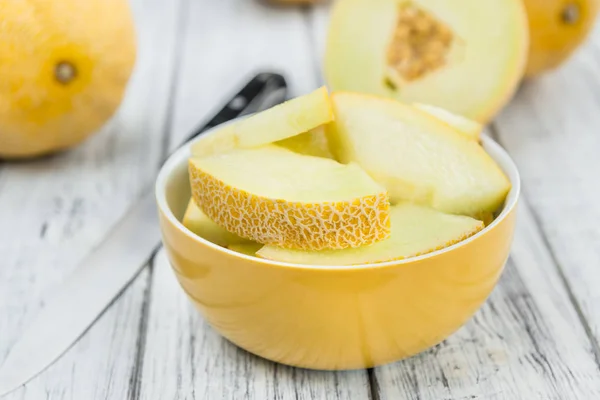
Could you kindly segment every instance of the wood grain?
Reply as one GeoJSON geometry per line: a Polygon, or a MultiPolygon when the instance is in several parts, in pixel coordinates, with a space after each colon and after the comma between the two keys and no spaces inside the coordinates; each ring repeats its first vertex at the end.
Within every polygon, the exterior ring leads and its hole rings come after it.
{"type": "Polygon", "coordinates": [[[520,168],[525,194],[549,250],[574,302],[581,312],[581,319],[588,329],[589,335],[594,337],[593,343],[596,354],[600,354],[598,343],[600,339],[600,201],[599,175],[600,171],[600,79],[600,26],[596,27],[591,38],[568,63],[558,70],[523,85],[518,95],[499,117],[496,125],[499,141],[508,149],[520,168]]]}
{"type": "MultiPolygon", "coordinates": [[[[11,346],[41,306],[40,299],[77,266],[78,262],[98,243],[122,214],[136,199],[142,186],[152,180],[164,151],[163,142],[175,61],[172,55],[175,44],[179,2],[165,2],[154,0],[141,0],[133,2],[140,43],[137,65],[120,112],[104,129],[87,142],[72,151],[35,161],[3,164],[0,175],[0,362],[4,359],[11,346]]],[[[45,372],[5,399],[84,399],[127,398],[131,391],[130,379],[135,368],[138,333],[149,275],[146,271],[72,349],[45,372]]]]}
{"type": "Polygon", "coordinates": [[[176,96],[176,107],[171,130],[172,144],[184,137],[208,117],[220,109],[227,98],[256,73],[265,70],[282,73],[285,77],[290,88],[289,97],[312,91],[318,84],[311,54],[312,47],[304,13],[299,7],[272,7],[259,0],[196,0],[190,2],[187,18],[188,31],[182,39],[184,43],[181,69],[176,96]]]}

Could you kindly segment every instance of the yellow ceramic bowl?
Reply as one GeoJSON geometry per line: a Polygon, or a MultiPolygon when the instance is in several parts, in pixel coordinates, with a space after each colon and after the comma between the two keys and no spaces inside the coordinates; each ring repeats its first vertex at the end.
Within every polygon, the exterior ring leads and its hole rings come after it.
{"type": "Polygon", "coordinates": [[[484,138],[482,144],[510,178],[512,188],[502,212],[494,222],[475,236],[443,250],[407,260],[353,267],[309,266],[269,261],[240,254],[215,245],[191,233],[180,222],[190,195],[187,167],[190,146],[185,146],[172,155],[163,167],[157,180],[156,193],[164,245],[180,285],[210,324],[223,336],[247,351],[277,362],[306,368],[332,370],[366,368],[399,360],[416,354],[440,342],[459,328],[476,312],[495,286],[509,254],[515,223],[515,214],[520,185],[518,171],[509,156],[492,140],[484,138]]]}

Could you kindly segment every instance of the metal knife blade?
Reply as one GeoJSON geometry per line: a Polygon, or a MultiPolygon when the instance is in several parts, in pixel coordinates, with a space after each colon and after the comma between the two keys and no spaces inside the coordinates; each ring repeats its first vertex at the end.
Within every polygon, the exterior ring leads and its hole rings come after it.
{"type": "MultiPolygon", "coordinates": [[[[105,239],[77,268],[74,272],[54,290],[54,294],[44,301],[44,306],[11,350],[0,368],[0,397],[20,387],[51,365],[79,339],[138,274],[161,245],[161,240],[152,182],[143,191],[141,197],[109,233],[105,239]]],[[[242,115],[269,108],[285,100],[287,89],[285,79],[280,75],[272,73],[260,73],[252,79],[209,121],[185,139],[184,143],[213,127],[242,115]]]]}

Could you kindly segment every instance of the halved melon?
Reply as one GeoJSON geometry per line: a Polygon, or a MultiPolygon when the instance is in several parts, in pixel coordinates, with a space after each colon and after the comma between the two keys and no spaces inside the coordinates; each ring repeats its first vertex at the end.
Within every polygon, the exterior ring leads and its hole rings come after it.
{"type": "Polygon", "coordinates": [[[395,100],[360,94],[339,92],[332,95],[336,119],[328,133],[332,149],[338,160],[343,163],[356,162],[371,176],[387,188],[393,203],[406,200],[430,206],[442,212],[475,216],[498,209],[503,202],[510,188],[510,182],[494,161],[477,142],[469,139],[439,120],[408,105],[395,100]]]}
{"type": "Polygon", "coordinates": [[[527,60],[529,35],[526,12],[521,0],[487,0],[483,1],[463,0],[346,0],[334,2],[330,23],[325,58],[325,77],[331,90],[355,91],[385,96],[412,102],[431,104],[481,122],[488,122],[513,94],[523,74],[527,60]]]}
{"type": "Polygon", "coordinates": [[[349,265],[366,264],[403,259],[429,253],[457,243],[481,230],[485,226],[482,222],[469,217],[446,214],[425,207],[408,203],[404,203],[391,207],[390,212],[392,229],[391,236],[387,239],[369,246],[340,250],[330,250],[312,251],[292,250],[274,246],[265,246],[257,252],[258,256],[267,259],[292,263],[314,265],[349,265]]]}
{"type": "Polygon", "coordinates": [[[386,190],[355,164],[344,165],[329,159],[298,154],[274,144],[254,149],[241,149],[202,158],[190,158],[189,165],[192,193],[196,202],[209,217],[228,231],[263,244],[270,244],[285,247],[317,250],[327,248],[337,249],[362,246],[387,238],[390,232],[389,211],[389,200],[386,190]]]}
{"type": "Polygon", "coordinates": [[[480,135],[483,129],[483,125],[477,122],[436,106],[419,103],[414,103],[413,106],[441,120],[465,135],[469,139],[477,141],[480,139],[480,135]]]}
{"type": "Polygon", "coordinates": [[[333,116],[329,94],[324,86],[310,93],[293,99],[234,123],[228,125],[210,135],[195,142],[191,148],[192,155],[198,157],[227,151],[237,148],[247,148],[258,147],[301,134],[331,121],[333,116]]]}
{"type": "Polygon", "coordinates": [[[323,125],[306,132],[274,143],[275,144],[293,151],[297,153],[302,154],[333,159],[334,158],[329,148],[326,133],[325,126],[323,125]]]}
{"type": "Polygon", "coordinates": [[[228,245],[228,249],[235,251],[242,254],[253,256],[255,256],[258,251],[263,247],[263,245],[258,243],[252,242],[248,242],[250,243],[238,244],[233,244],[229,246],[228,245]]]}
{"type": "Polygon", "coordinates": [[[225,247],[232,245],[253,243],[252,242],[239,236],[229,232],[210,219],[195,203],[193,199],[190,199],[183,220],[183,225],[197,235],[218,245],[225,247]]]}

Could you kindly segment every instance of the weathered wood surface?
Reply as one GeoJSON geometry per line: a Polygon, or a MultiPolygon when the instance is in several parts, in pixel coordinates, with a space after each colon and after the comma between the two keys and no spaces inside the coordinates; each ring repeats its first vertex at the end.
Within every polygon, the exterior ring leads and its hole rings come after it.
{"type": "MultiPolygon", "coordinates": [[[[10,347],[40,307],[39,299],[76,267],[78,262],[106,235],[114,223],[136,199],[143,185],[152,181],[164,151],[165,123],[169,114],[172,80],[176,65],[173,53],[177,46],[177,28],[179,24],[179,1],[137,0],[132,3],[139,32],[140,50],[134,75],[121,111],[105,129],[77,149],[57,156],[27,163],[4,163],[0,168],[0,361],[4,360],[10,347]]],[[[8,400],[69,399],[125,399],[132,394],[131,378],[136,372],[140,321],[144,312],[145,292],[150,278],[147,271],[141,274],[133,284],[70,351],[47,370],[24,387],[4,397],[8,400]]]]}
{"type": "MultiPolygon", "coordinates": [[[[90,331],[55,365],[7,399],[352,399],[600,399],[599,335],[600,329],[600,210],[599,199],[600,147],[600,30],[596,30],[591,41],[562,69],[524,85],[490,129],[493,136],[508,149],[520,168],[524,188],[512,254],[500,283],[482,309],[463,328],[435,348],[407,360],[367,371],[324,373],[284,367],[252,356],[219,337],[201,318],[179,288],[162,252],[90,331]]],[[[128,99],[118,118],[99,135],[74,152],[27,164],[3,164],[0,169],[0,362],[39,306],[37,300],[72,269],[134,200],[142,184],[152,179],[160,157],[214,111],[243,80],[262,68],[282,72],[290,82],[292,96],[307,92],[323,83],[321,67],[329,4],[301,8],[271,7],[259,0],[136,0],[134,4],[143,49],[128,99]]]]}

